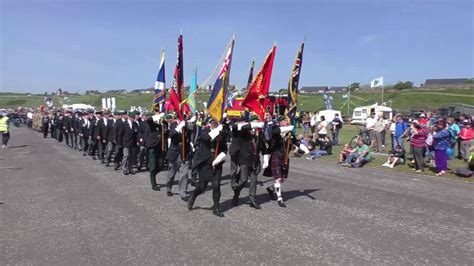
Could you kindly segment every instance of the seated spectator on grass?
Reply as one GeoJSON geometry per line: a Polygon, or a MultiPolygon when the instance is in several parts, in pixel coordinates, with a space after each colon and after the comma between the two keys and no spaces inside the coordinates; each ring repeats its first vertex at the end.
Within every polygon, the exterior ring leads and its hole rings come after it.
{"type": "Polygon", "coordinates": [[[343,148],[340,152],[339,157],[339,164],[343,163],[345,160],[349,155],[350,154],[356,150],[352,149],[350,145],[349,144],[345,144],[343,148]]]}
{"type": "Polygon", "coordinates": [[[395,149],[391,151],[388,157],[387,162],[381,166],[393,168],[396,165],[401,165],[405,163],[405,150],[399,145],[397,145],[395,149]]]}
{"type": "Polygon", "coordinates": [[[316,145],[319,145],[320,149],[318,150],[313,150],[307,158],[307,159],[311,160],[315,160],[314,159],[322,156],[331,155],[332,153],[332,149],[333,143],[330,137],[326,135],[325,137],[321,138],[316,141],[316,145]]]}
{"type": "Polygon", "coordinates": [[[341,165],[343,166],[349,166],[355,168],[361,167],[367,163],[370,162],[371,158],[370,149],[363,139],[360,139],[356,148],[355,147],[355,151],[350,154],[349,155],[346,159],[344,164],[341,165]]]}
{"type": "Polygon", "coordinates": [[[296,157],[300,157],[303,154],[309,154],[310,152],[310,139],[308,138],[306,138],[302,135],[298,135],[297,139],[300,144],[296,148],[294,152],[294,156],[296,157]]]}

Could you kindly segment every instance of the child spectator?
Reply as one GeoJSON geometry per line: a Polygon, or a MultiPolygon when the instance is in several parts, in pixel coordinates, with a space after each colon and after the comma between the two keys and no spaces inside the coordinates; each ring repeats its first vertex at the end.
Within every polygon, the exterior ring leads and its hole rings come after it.
{"type": "Polygon", "coordinates": [[[396,165],[400,165],[405,163],[405,150],[399,145],[397,145],[395,149],[391,151],[387,160],[388,161],[381,166],[393,168],[396,165]]]}
{"type": "Polygon", "coordinates": [[[343,163],[349,155],[351,153],[355,151],[354,148],[353,150],[349,144],[345,144],[343,148],[340,152],[339,157],[339,164],[343,163]]]}

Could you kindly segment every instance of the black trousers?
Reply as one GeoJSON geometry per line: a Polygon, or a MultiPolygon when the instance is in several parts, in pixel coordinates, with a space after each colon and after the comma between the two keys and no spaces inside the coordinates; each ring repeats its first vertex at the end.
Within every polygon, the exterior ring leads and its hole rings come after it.
{"type": "MultiPolygon", "coordinates": [[[[220,188],[222,171],[221,169],[216,170],[213,180],[211,182],[212,184],[212,196],[214,205],[214,209],[215,208],[219,207],[220,198],[221,196],[221,192],[220,188]]],[[[192,201],[195,201],[198,196],[206,191],[208,184],[210,181],[198,180],[196,184],[195,189],[191,194],[192,201]]]]}
{"type": "Polygon", "coordinates": [[[258,164],[257,167],[253,167],[245,165],[241,165],[240,178],[241,179],[237,180],[237,185],[234,191],[235,195],[240,195],[241,190],[244,188],[248,180],[250,179],[249,190],[249,197],[251,201],[255,201],[256,192],[257,180],[258,173],[260,172],[260,164],[258,164]]]}
{"type": "Polygon", "coordinates": [[[56,130],[55,126],[51,124],[50,129],[51,135],[50,133],[51,138],[56,138],[56,130]]]}
{"type": "Polygon", "coordinates": [[[421,147],[413,147],[413,152],[415,163],[414,165],[416,170],[423,170],[424,166],[424,160],[425,148],[421,147]]]}
{"type": "Polygon", "coordinates": [[[43,134],[44,138],[47,138],[48,132],[49,127],[48,124],[43,124],[42,127],[43,134]]]}
{"type": "Polygon", "coordinates": [[[116,144],[115,149],[114,165],[117,167],[119,167],[121,165],[123,156],[123,146],[118,144],[116,144]]]}
{"type": "Polygon", "coordinates": [[[82,145],[81,147],[84,155],[87,154],[89,146],[89,138],[85,137],[82,137],[82,145]]]}

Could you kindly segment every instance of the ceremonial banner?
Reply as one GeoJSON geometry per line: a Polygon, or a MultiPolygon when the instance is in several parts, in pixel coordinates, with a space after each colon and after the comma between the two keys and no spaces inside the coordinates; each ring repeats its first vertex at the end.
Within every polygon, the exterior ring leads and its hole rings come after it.
{"type": "Polygon", "coordinates": [[[264,61],[264,63],[258,73],[248,90],[245,98],[242,103],[242,106],[247,107],[252,111],[259,115],[261,120],[265,119],[264,118],[265,110],[264,101],[269,91],[271,79],[273,63],[276,52],[276,46],[274,45],[264,61]]]}
{"type": "Polygon", "coordinates": [[[246,87],[247,91],[250,87],[252,83],[253,79],[254,66],[255,60],[252,60],[252,61],[249,74],[248,82],[246,87]]]}
{"type": "Polygon", "coordinates": [[[286,116],[290,119],[291,125],[294,125],[294,119],[297,109],[297,99],[299,79],[300,75],[303,57],[304,43],[303,41],[297,53],[295,60],[290,77],[288,86],[287,99],[287,109],[286,116]]]}
{"type": "Polygon", "coordinates": [[[189,91],[189,95],[186,101],[187,104],[189,108],[193,113],[196,112],[196,104],[195,95],[194,95],[197,90],[197,67],[196,65],[193,71],[193,74],[191,82],[189,91]]]}
{"type": "Polygon", "coordinates": [[[207,107],[212,118],[220,122],[223,116],[227,98],[229,79],[232,57],[233,48],[234,44],[234,37],[229,44],[226,50],[227,50],[223,63],[218,75],[212,91],[208,102],[207,107]]]}
{"type": "Polygon", "coordinates": [[[182,100],[181,89],[182,91],[183,81],[183,45],[182,34],[179,35],[178,42],[178,49],[176,67],[175,66],[173,85],[170,94],[170,101],[173,109],[177,114],[180,120],[184,119],[180,104],[182,100]]]}
{"type": "Polygon", "coordinates": [[[166,98],[165,76],[165,53],[162,49],[161,54],[160,65],[159,70],[155,84],[154,88],[153,107],[154,110],[158,110],[163,112],[165,106],[164,102],[166,98]]]}

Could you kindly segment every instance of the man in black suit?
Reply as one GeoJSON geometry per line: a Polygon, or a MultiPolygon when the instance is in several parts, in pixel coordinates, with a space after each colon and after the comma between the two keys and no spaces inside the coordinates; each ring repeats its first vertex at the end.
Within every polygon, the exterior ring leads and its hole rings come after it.
{"type": "Polygon", "coordinates": [[[145,129],[147,126],[147,119],[153,115],[152,113],[148,114],[149,113],[142,113],[141,116],[136,116],[136,120],[139,126],[139,149],[137,165],[137,171],[141,171],[141,169],[145,164],[147,153],[146,147],[144,141],[144,137],[143,137],[145,129]]]}
{"type": "Polygon", "coordinates": [[[91,142],[89,148],[89,153],[92,157],[93,160],[96,160],[96,152],[98,149],[99,144],[100,140],[100,129],[98,125],[98,123],[102,117],[102,113],[101,111],[97,111],[94,116],[90,119],[90,125],[91,123],[90,130],[90,134],[91,142]]]}
{"type": "Polygon", "coordinates": [[[126,112],[121,110],[116,118],[115,126],[114,130],[115,130],[116,143],[115,152],[114,163],[115,167],[114,170],[118,170],[120,167],[122,162],[123,156],[123,147],[122,143],[123,135],[123,130],[125,122],[127,122],[128,118],[128,116],[126,112]]]}
{"type": "Polygon", "coordinates": [[[175,118],[174,114],[168,114],[164,117],[168,125],[168,150],[165,157],[167,161],[169,166],[169,170],[167,176],[167,181],[166,185],[167,189],[167,195],[172,197],[172,186],[176,175],[179,171],[180,165],[182,160],[181,157],[181,131],[185,125],[185,121],[178,122],[175,118]]]}
{"type": "Polygon", "coordinates": [[[112,159],[112,155],[116,148],[116,131],[115,129],[116,119],[113,117],[117,115],[116,111],[113,115],[111,113],[109,117],[108,116],[107,127],[107,144],[106,149],[105,164],[107,168],[109,166],[112,159]]]}
{"type": "Polygon", "coordinates": [[[159,187],[156,181],[156,176],[161,169],[162,163],[160,162],[163,158],[162,141],[166,141],[162,137],[162,128],[161,124],[162,114],[157,113],[156,115],[150,114],[145,122],[143,126],[143,130],[141,134],[141,137],[147,150],[148,158],[148,167],[150,176],[150,180],[151,184],[153,190],[160,191],[159,187]]]}
{"type": "Polygon", "coordinates": [[[72,147],[72,138],[73,131],[71,131],[71,128],[73,128],[71,113],[69,110],[67,110],[63,119],[63,124],[64,136],[66,141],[66,145],[70,147],[72,147]]]}
{"type": "Polygon", "coordinates": [[[256,209],[262,208],[255,202],[256,193],[257,177],[262,168],[260,158],[260,154],[265,156],[268,152],[266,146],[263,132],[260,134],[260,130],[264,123],[259,123],[259,117],[255,115],[250,117],[250,123],[247,123],[239,125],[240,129],[239,135],[240,141],[239,140],[238,162],[240,166],[240,176],[236,179],[237,183],[234,191],[234,195],[232,200],[233,206],[237,206],[240,193],[249,179],[250,179],[249,190],[249,198],[250,206],[256,209]]]}
{"type": "Polygon", "coordinates": [[[241,145],[240,133],[238,127],[238,121],[235,121],[231,128],[231,143],[229,147],[230,163],[231,186],[234,191],[236,188],[240,173],[239,164],[239,153],[241,145]]]}
{"type": "Polygon", "coordinates": [[[124,122],[122,133],[123,156],[122,163],[122,167],[124,175],[135,174],[133,170],[133,163],[136,162],[136,158],[138,151],[138,125],[135,120],[135,112],[129,112],[128,116],[128,120],[124,122]]]}
{"type": "Polygon", "coordinates": [[[81,139],[79,136],[79,132],[81,131],[82,117],[82,113],[79,111],[78,110],[75,114],[73,121],[73,129],[74,127],[73,138],[74,150],[81,150],[81,139]]]}
{"type": "Polygon", "coordinates": [[[90,130],[91,125],[90,121],[90,117],[89,113],[86,113],[82,118],[81,130],[79,134],[79,137],[82,139],[81,144],[81,149],[83,152],[83,156],[86,156],[89,147],[90,141],[90,134],[91,128],[90,130]]]}
{"type": "Polygon", "coordinates": [[[213,213],[215,215],[222,218],[224,215],[220,209],[220,197],[221,195],[220,186],[222,171],[222,167],[227,150],[226,137],[228,129],[224,129],[222,125],[218,125],[217,121],[211,120],[208,127],[203,130],[198,140],[199,146],[193,159],[193,168],[196,168],[198,175],[198,179],[194,190],[189,197],[187,206],[189,210],[192,210],[197,196],[205,192],[209,182],[212,182],[213,213]]]}
{"type": "Polygon", "coordinates": [[[98,115],[98,122],[97,124],[99,129],[99,133],[100,139],[98,140],[98,144],[99,158],[101,163],[104,164],[105,162],[105,153],[107,144],[108,130],[108,113],[106,112],[105,111],[104,115],[98,115]]]}

